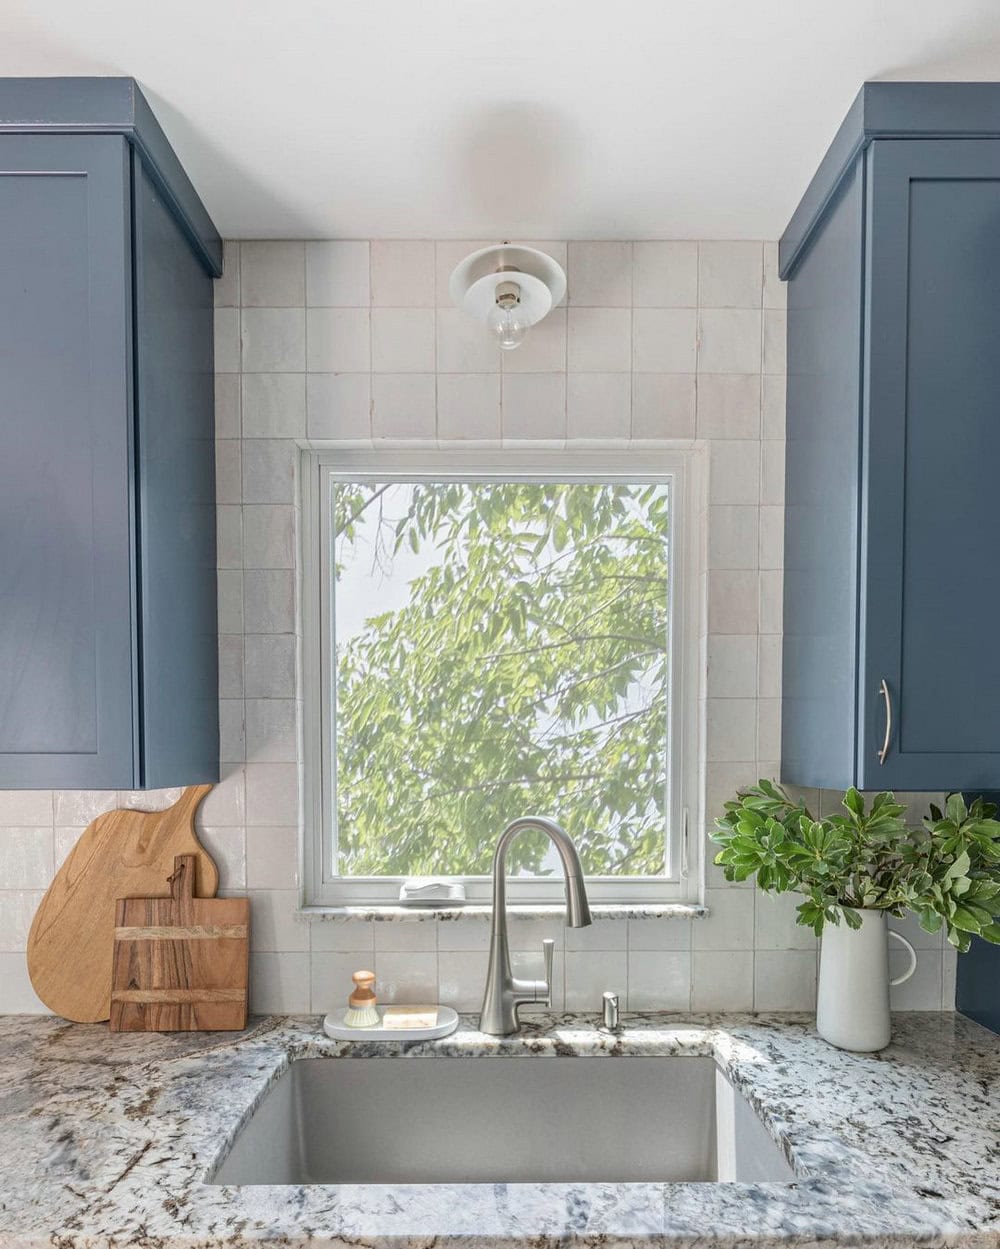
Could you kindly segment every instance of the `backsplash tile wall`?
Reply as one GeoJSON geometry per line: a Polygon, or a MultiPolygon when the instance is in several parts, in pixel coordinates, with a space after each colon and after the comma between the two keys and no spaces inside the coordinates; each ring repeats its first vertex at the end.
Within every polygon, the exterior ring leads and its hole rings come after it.
{"type": "MultiPolygon", "coordinates": [[[[778,772],[784,435],[784,290],[776,276],[776,245],[753,242],[541,242],[568,269],[569,297],[511,354],[501,354],[479,325],[451,305],[447,289],[449,271],[480,242],[270,241],[226,244],[226,270],[216,289],[220,667],[223,780],[204,802],[199,822],[203,839],[220,864],[224,890],[249,892],[253,901],[252,1004],[255,1011],[324,1011],[345,998],[353,969],[373,962],[383,998],[434,999],[475,1010],[482,993],[489,925],[482,919],[436,922],[304,921],[297,917],[298,770],[295,579],[297,503],[293,478],[297,444],[302,439],[423,444],[448,441],[572,443],[602,438],[622,447],[660,439],[703,439],[709,443],[707,790],[710,815],[741,784],[778,772]]],[[[511,926],[517,951],[538,951],[544,935],[556,939],[556,1006],[596,1011],[603,989],[617,988],[632,1009],[809,1009],[815,995],[816,943],[794,920],[794,898],[773,899],[747,886],[731,887],[709,866],[706,919],[605,920],[579,931],[549,921],[519,920],[511,926]]],[[[54,871],[90,819],[115,805],[164,806],[177,794],[101,792],[0,792],[0,1012],[41,1010],[27,979],[23,954],[30,918],[54,871]]],[[[902,929],[921,945],[918,973],[893,994],[898,1008],[938,1009],[954,1002],[954,960],[940,942],[907,923],[902,929]]]]}

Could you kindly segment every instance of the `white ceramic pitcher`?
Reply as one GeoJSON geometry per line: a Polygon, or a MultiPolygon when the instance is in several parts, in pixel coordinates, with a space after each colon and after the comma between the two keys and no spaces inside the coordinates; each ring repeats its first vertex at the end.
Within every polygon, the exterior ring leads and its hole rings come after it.
{"type": "Polygon", "coordinates": [[[817,1009],[817,1030],[822,1037],[837,1048],[860,1052],[878,1051],[888,1045],[891,1037],[889,987],[905,982],[912,976],[917,966],[917,955],[912,945],[897,932],[888,930],[885,913],[879,910],[863,909],[858,912],[862,919],[861,929],[850,929],[843,917],[839,925],[826,924],[822,934],[817,1009]],[[890,981],[888,967],[888,937],[897,938],[909,952],[910,964],[903,974],[890,981]]]}

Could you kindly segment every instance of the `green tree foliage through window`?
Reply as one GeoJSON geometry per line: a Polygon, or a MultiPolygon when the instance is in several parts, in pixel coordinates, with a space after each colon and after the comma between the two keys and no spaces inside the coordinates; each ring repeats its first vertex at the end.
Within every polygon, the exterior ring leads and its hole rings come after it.
{"type": "MultiPolygon", "coordinates": [[[[524,813],[547,814],[562,822],[576,842],[588,875],[655,876],[665,871],[669,680],[668,622],[669,492],[668,485],[524,482],[333,482],[335,669],[335,747],[337,870],[343,876],[488,874],[495,839],[505,822],[524,813]]],[[[525,835],[511,848],[510,871],[540,876],[557,870],[546,840],[525,835]]]]}

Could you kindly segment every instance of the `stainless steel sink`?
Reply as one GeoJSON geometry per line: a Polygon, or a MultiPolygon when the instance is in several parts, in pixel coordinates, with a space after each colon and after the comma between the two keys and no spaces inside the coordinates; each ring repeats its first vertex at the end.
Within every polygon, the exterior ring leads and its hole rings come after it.
{"type": "Polygon", "coordinates": [[[209,1180],[216,1184],[391,1184],[563,1182],[668,1182],[691,1181],[788,1182],[794,1178],[790,1166],[748,1103],[735,1091],[711,1058],[690,1056],[496,1057],[363,1058],[305,1059],[293,1062],[265,1097],[209,1180]]]}

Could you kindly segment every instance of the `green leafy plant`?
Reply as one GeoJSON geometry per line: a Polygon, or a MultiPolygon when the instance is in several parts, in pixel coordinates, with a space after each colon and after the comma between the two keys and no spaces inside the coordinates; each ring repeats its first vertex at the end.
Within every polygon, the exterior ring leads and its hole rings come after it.
{"type": "Polygon", "coordinates": [[[851,928],[861,927],[860,909],[883,910],[896,917],[912,910],[925,930],[933,933],[945,928],[949,942],[962,952],[968,949],[973,934],[1000,944],[1000,821],[995,820],[997,806],[977,798],[969,808],[960,794],[949,795],[944,811],[933,805],[919,828],[907,827],[904,808],[888,791],[875,795],[869,808],[859,791],[851,787],[843,796],[843,814],[817,819],[778,785],[763,779],[726,804],[712,837],[722,847],[715,860],[730,881],[743,881],[754,875],[761,890],[777,893],[793,891],[805,896],[798,908],[798,922],[820,935],[826,923],[839,923],[842,917],[851,928]]]}

